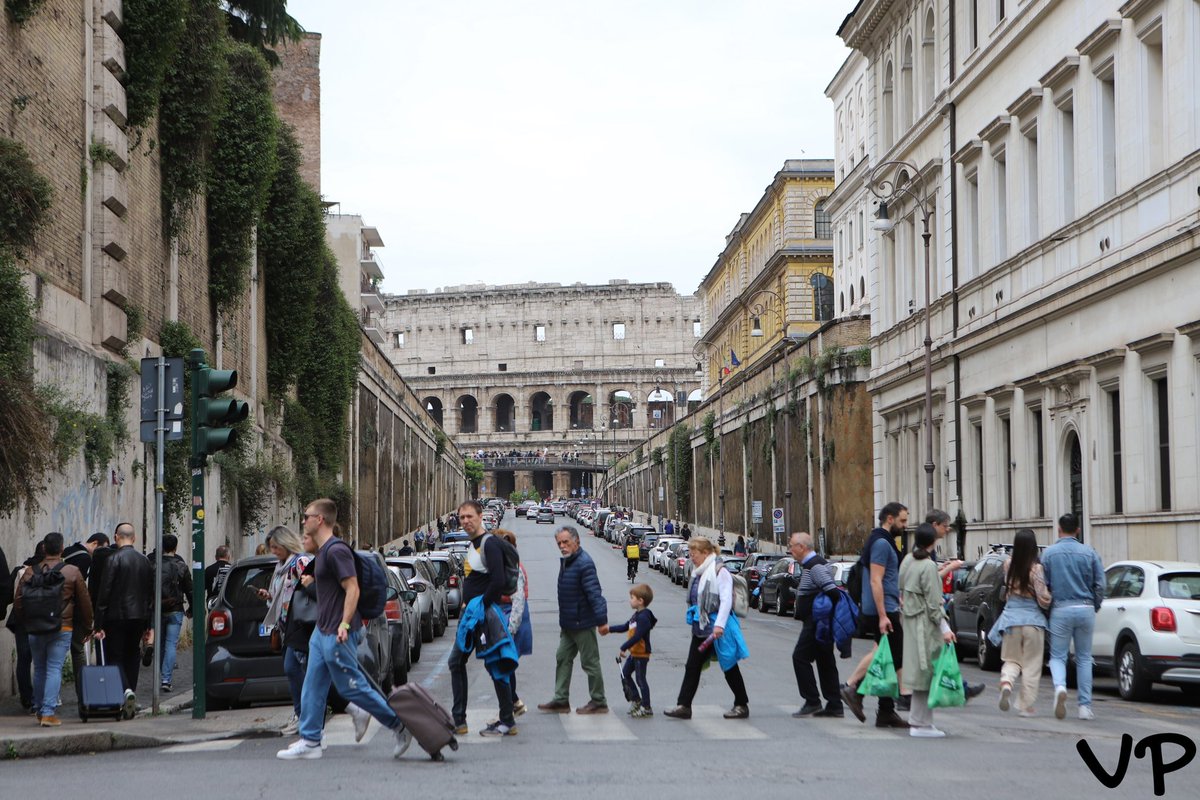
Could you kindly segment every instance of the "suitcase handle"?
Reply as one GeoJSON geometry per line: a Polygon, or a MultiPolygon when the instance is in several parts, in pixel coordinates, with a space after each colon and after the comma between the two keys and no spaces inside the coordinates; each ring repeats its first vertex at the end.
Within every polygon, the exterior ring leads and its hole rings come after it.
{"type": "Polygon", "coordinates": [[[104,639],[98,640],[93,640],[97,646],[97,650],[99,654],[100,664],[102,666],[106,666],[105,662],[104,639]]]}

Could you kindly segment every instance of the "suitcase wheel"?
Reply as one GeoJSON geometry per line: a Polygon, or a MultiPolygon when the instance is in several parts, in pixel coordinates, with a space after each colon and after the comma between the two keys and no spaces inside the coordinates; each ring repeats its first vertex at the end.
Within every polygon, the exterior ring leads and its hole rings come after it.
{"type": "Polygon", "coordinates": [[[456,738],[452,737],[449,742],[448,745],[452,751],[458,751],[459,744],[456,738]]]}
{"type": "Polygon", "coordinates": [[[89,719],[88,713],[80,706],[79,714],[80,720],[85,723],[87,723],[89,719]]]}
{"type": "Polygon", "coordinates": [[[445,758],[440,751],[430,755],[431,761],[438,762],[444,762],[445,758]]]}

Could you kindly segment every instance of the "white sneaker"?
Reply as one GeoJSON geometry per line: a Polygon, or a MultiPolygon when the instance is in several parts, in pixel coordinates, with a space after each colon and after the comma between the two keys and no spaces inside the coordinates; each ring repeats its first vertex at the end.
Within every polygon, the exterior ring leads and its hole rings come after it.
{"type": "Polygon", "coordinates": [[[353,703],[349,703],[346,708],[347,713],[352,717],[355,734],[355,742],[358,743],[364,738],[372,718],[370,714],[353,703]]]}
{"type": "Polygon", "coordinates": [[[405,726],[401,725],[401,727],[395,730],[394,734],[396,742],[393,751],[393,759],[400,759],[409,748],[412,742],[413,737],[410,731],[405,726]]]}
{"type": "Polygon", "coordinates": [[[299,719],[295,714],[292,714],[286,724],[280,730],[281,735],[286,736],[294,735],[298,733],[299,719]]]}
{"type": "Polygon", "coordinates": [[[1055,688],[1055,706],[1054,713],[1056,718],[1060,720],[1064,719],[1066,714],[1066,709],[1067,691],[1065,687],[1059,686],[1055,688]]]}
{"type": "Polygon", "coordinates": [[[1081,720],[1094,720],[1095,716],[1090,706],[1080,706],[1078,712],[1078,718],[1081,720]]]}
{"type": "Polygon", "coordinates": [[[137,711],[137,701],[135,693],[130,689],[126,689],[124,695],[122,707],[122,716],[127,720],[133,719],[136,715],[137,711]]]}
{"type": "Polygon", "coordinates": [[[1011,704],[1012,687],[1007,684],[1001,684],[1001,689],[999,699],[999,709],[1003,712],[1009,711],[1011,704]]]}
{"type": "Polygon", "coordinates": [[[1025,718],[1033,718],[1037,716],[1037,712],[1031,708],[1023,709],[1018,711],[1018,717],[1025,718]]]}
{"type": "Polygon", "coordinates": [[[945,732],[932,726],[926,727],[911,727],[909,730],[909,736],[916,738],[943,738],[947,735],[945,732]]]}
{"type": "Polygon", "coordinates": [[[313,744],[303,739],[295,741],[289,748],[277,752],[276,757],[283,760],[318,759],[322,757],[322,748],[320,744],[313,744]]]}

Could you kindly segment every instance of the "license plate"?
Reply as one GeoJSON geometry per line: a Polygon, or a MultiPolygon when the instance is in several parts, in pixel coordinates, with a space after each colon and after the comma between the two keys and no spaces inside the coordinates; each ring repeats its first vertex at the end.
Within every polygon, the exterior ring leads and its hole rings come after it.
{"type": "Polygon", "coordinates": [[[259,624],[259,637],[269,637],[271,634],[272,627],[264,624],[259,624]]]}

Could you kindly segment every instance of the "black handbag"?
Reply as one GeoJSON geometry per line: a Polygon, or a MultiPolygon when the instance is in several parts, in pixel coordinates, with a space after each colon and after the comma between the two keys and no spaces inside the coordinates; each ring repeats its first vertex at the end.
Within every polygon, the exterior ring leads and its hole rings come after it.
{"type": "Polygon", "coordinates": [[[293,594],[288,610],[288,616],[289,622],[301,626],[316,626],[318,612],[316,599],[305,586],[297,586],[293,594]]]}

